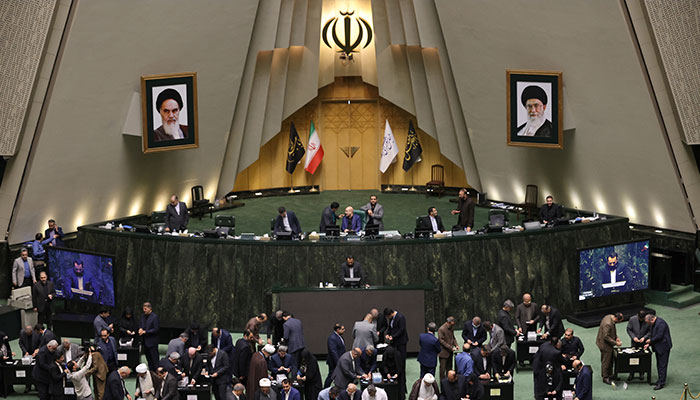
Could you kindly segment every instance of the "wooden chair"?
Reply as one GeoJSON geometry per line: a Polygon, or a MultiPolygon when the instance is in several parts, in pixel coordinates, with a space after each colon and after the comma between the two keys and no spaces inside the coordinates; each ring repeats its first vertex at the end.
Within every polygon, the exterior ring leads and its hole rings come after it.
{"type": "Polygon", "coordinates": [[[204,214],[209,213],[211,219],[213,215],[213,204],[208,201],[210,200],[204,198],[203,188],[200,184],[191,188],[192,200],[191,216],[199,216],[200,221],[204,214]]]}
{"type": "Polygon", "coordinates": [[[437,194],[439,198],[444,192],[445,185],[444,180],[444,167],[439,164],[434,164],[431,168],[431,180],[426,183],[426,195],[437,194]]]}
{"type": "Polygon", "coordinates": [[[535,185],[527,185],[526,188],[525,200],[524,203],[517,205],[521,208],[517,212],[517,217],[518,221],[522,212],[526,213],[528,219],[533,218],[533,215],[537,217],[538,205],[538,187],[535,185]]]}

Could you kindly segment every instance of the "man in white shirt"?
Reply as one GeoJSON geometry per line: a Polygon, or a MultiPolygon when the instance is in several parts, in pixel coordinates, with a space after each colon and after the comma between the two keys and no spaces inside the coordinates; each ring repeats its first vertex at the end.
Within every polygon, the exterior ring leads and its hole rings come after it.
{"type": "Polygon", "coordinates": [[[377,388],[374,384],[370,384],[362,393],[361,400],[388,400],[386,392],[383,388],[377,388]]]}
{"type": "MultiPolygon", "coordinates": [[[[73,384],[77,400],[92,399],[92,392],[88,382],[85,376],[92,364],[92,354],[89,354],[85,365],[81,368],[75,360],[68,361],[66,370],[65,371],[66,375],[73,383],[73,384]]],[[[67,357],[70,352],[70,351],[64,353],[67,357]]]]}
{"type": "Polygon", "coordinates": [[[291,232],[293,236],[299,236],[302,232],[299,221],[297,217],[294,212],[290,210],[286,210],[285,207],[278,207],[278,216],[275,221],[274,230],[275,234],[282,232],[291,232]]]}
{"type": "Polygon", "coordinates": [[[433,233],[446,231],[441,219],[441,218],[438,214],[436,207],[428,207],[428,214],[426,217],[422,217],[421,222],[421,226],[425,229],[431,229],[433,233]]]}

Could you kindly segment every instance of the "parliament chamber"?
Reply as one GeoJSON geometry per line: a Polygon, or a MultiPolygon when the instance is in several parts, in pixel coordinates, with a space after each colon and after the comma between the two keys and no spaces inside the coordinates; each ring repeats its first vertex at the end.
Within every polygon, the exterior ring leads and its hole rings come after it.
{"type": "Polygon", "coordinates": [[[17,399],[160,398],[236,400],[351,400],[571,399],[675,398],[700,391],[695,355],[700,304],[700,78],[697,74],[700,8],[696,0],[664,0],[485,2],[477,0],[318,0],[144,1],[30,0],[0,2],[0,226],[0,396],[17,399]],[[92,370],[81,376],[93,344],[92,370]]]}

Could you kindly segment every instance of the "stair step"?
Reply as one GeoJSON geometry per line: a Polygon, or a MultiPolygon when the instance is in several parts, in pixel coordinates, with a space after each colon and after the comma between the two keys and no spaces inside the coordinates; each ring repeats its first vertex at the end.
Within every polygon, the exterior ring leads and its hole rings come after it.
{"type": "Polygon", "coordinates": [[[694,285],[678,285],[672,284],[671,287],[671,291],[666,293],[668,293],[672,296],[678,294],[689,292],[693,292],[694,287],[692,286],[694,285]]]}

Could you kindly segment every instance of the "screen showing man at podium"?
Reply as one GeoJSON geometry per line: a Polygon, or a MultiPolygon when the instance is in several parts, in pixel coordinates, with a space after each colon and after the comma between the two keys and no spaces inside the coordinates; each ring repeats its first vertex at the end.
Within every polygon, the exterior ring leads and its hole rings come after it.
{"type": "Polygon", "coordinates": [[[649,240],[644,240],[580,250],[579,255],[580,279],[579,300],[585,300],[590,298],[647,289],[649,276],[649,240]]]}

